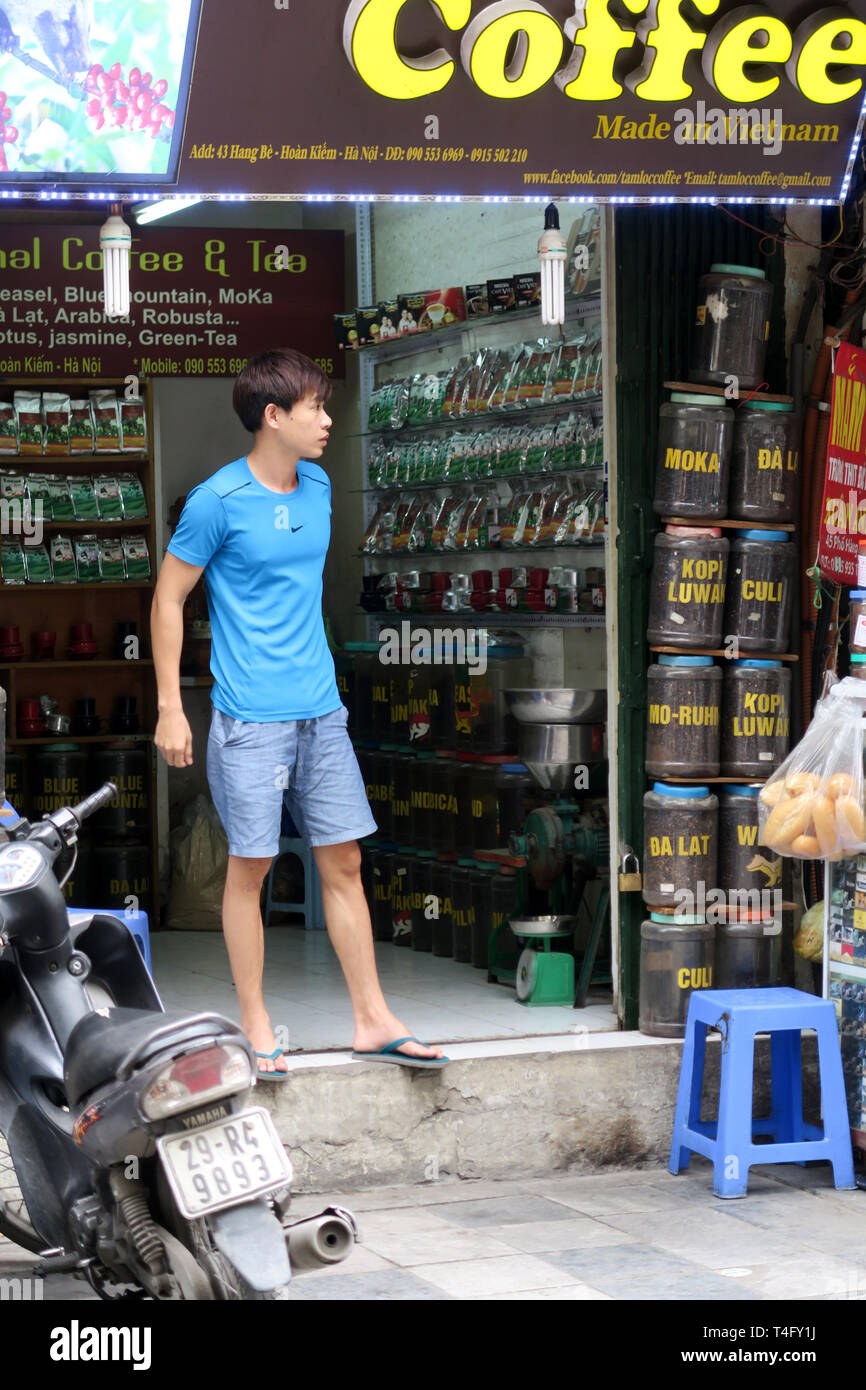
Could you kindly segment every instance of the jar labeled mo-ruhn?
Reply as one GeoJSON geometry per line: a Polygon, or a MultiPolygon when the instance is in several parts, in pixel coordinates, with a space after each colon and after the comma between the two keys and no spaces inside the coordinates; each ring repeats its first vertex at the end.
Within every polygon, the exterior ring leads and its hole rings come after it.
{"type": "Polygon", "coordinates": [[[647,671],[648,717],[646,767],[647,775],[655,778],[717,776],[719,771],[719,746],[722,673],[709,656],[663,654],[647,671]]]}

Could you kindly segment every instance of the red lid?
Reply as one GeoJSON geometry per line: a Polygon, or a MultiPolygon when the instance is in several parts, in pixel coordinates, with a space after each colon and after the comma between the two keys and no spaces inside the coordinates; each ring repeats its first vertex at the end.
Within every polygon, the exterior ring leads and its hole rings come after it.
{"type": "Polygon", "coordinates": [[[480,755],[470,752],[457,752],[458,760],[466,762],[474,762],[481,761],[480,755]]]}

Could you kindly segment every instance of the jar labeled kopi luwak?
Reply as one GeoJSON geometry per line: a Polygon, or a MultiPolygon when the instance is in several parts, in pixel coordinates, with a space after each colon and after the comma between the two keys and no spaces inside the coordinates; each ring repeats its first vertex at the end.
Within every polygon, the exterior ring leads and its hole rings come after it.
{"type": "Polygon", "coordinates": [[[729,544],[718,528],[707,528],[702,531],[669,526],[655,538],[647,636],[650,645],[719,648],[722,637],[729,544]]]}

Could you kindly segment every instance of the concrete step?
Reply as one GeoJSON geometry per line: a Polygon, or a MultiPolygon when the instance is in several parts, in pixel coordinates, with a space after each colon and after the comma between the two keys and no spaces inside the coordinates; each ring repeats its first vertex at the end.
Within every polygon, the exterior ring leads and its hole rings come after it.
{"type": "MultiPolygon", "coordinates": [[[[596,1173],[607,1169],[668,1162],[682,1043],[621,1032],[447,1046],[452,1062],[441,1072],[427,1072],[395,1065],[352,1062],[349,1052],[289,1057],[290,1075],[285,1082],[257,1084],[254,1100],[269,1107],[295,1168],[294,1191],[315,1193],[452,1179],[496,1179],[564,1173],[596,1173]]],[[[756,1114],[767,1109],[768,1039],[759,1037],[756,1052],[756,1114]]],[[[704,1114],[710,1116],[718,1089],[719,1041],[708,1040],[704,1114]]],[[[804,1044],[807,1102],[814,1087],[814,1070],[808,1045],[804,1044]]]]}

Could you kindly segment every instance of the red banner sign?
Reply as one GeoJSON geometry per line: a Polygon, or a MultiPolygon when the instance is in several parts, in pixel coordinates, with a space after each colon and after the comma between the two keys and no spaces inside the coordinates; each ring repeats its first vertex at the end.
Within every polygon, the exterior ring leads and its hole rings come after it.
{"type": "Polygon", "coordinates": [[[106,321],[103,310],[103,275],[97,228],[77,226],[45,227],[19,224],[0,226],[0,376],[27,377],[76,376],[235,377],[248,357],[273,346],[292,346],[316,360],[330,376],[345,377],[345,362],[334,353],[333,316],[344,308],[344,233],[329,231],[191,229],[156,226],[134,229],[130,270],[131,306],[129,321],[106,321]]]}
{"type": "Polygon", "coordinates": [[[866,351],[843,342],[836,354],[832,390],[831,418],[822,506],[818,562],[820,569],[836,581],[852,586],[856,584],[858,540],[866,537],[866,440],[864,436],[864,417],[866,413],[866,351]]]}

